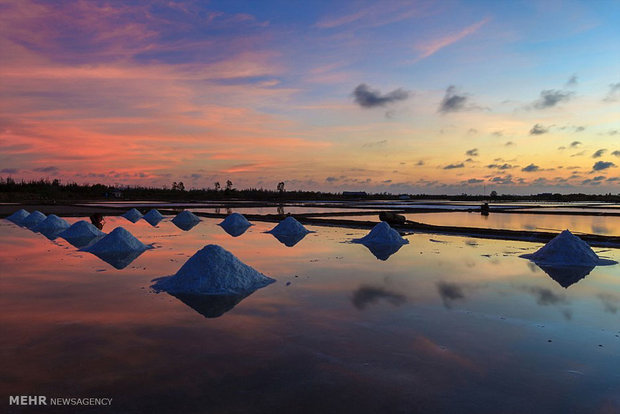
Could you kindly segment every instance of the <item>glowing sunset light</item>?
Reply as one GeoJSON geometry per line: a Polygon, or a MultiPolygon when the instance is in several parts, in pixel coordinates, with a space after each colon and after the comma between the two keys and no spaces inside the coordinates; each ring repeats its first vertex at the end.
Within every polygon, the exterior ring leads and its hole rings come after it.
{"type": "Polygon", "coordinates": [[[205,188],[230,179],[236,188],[261,187],[274,189],[283,180],[287,189],[413,193],[481,193],[483,188],[501,193],[575,192],[620,193],[620,3],[612,1],[550,3],[542,1],[510,2],[464,1],[448,2],[407,1],[363,2],[263,2],[195,1],[141,2],[2,0],[0,4],[0,176],[18,179],[57,178],[65,182],[160,186],[183,180],[187,188],[205,188]]]}

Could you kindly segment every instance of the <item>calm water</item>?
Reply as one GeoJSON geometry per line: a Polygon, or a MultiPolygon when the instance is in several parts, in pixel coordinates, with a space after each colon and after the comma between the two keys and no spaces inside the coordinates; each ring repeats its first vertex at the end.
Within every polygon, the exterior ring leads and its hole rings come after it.
{"type": "MultiPolygon", "coordinates": [[[[293,247],[286,247],[269,234],[261,233],[274,225],[260,222],[235,239],[214,224],[220,220],[205,220],[186,233],[165,220],[155,229],[142,220],[135,224],[110,216],[104,231],[122,225],[143,241],[156,246],[119,271],[91,254],[80,252],[62,239],[52,241],[0,219],[0,336],[2,411],[18,412],[7,404],[9,395],[45,395],[51,397],[112,397],[113,406],[100,412],[206,412],[210,413],[281,412],[334,413],[338,412],[513,413],[620,413],[620,265],[600,267],[568,287],[561,275],[550,276],[518,255],[541,245],[418,234],[408,237],[410,242],[386,260],[378,260],[365,246],[344,242],[364,235],[366,231],[319,227],[293,247]],[[206,244],[217,243],[278,282],[251,294],[218,318],[209,318],[174,297],[150,292],[151,279],[175,273],[188,257],[206,244]]],[[[192,304],[204,314],[222,313],[232,304],[212,303],[192,304]]],[[[594,249],[604,256],[620,261],[620,250],[594,249]]]]}
{"type": "MultiPolygon", "coordinates": [[[[427,224],[447,226],[452,226],[507,229],[511,230],[540,231],[554,231],[558,232],[567,229],[577,234],[582,233],[620,236],[620,217],[614,216],[589,216],[567,215],[531,214],[505,213],[492,213],[486,216],[473,212],[441,212],[439,213],[428,213],[404,214],[407,219],[427,224]]],[[[369,221],[379,221],[378,215],[374,216],[357,216],[326,217],[326,219],[339,219],[369,221]]]]}

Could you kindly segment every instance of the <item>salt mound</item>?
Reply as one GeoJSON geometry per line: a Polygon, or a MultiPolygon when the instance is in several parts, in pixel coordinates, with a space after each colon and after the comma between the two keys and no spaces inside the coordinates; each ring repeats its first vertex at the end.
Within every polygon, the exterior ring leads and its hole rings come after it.
{"type": "Polygon", "coordinates": [[[118,227],[109,234],[90,246],[80,249],[92,253],[117,269],[123,269],[139,256],[147,249],[152,247],[145,245],[127,231],[123,227],[118,227]]]}
{"type": "Polygon", "coordinates": [[[76,247],[82,247],[86,245],[95,238],[104,236],[105,234],[89,222],[82,220],[80,220],[59,234],[58,236],[63,238],[76,247]]]}
{"type": "Polygon", "coordinates": [[[390,225],[386,222],[382,221],[375,226],[367,235],[361,238],[352,240],[352,242],[368,245],[399,245],[408,244],[409,241],[400,236],[398,232],[390,227],[390,225]]]}
{"type": "Polygon", "coordinates": [[[292,216],[289,216],[282,221],[276,226],[271,230],[266,232],[278,236],[276,235],[285,236],[295,236],[312,232],[308,230],[292,216]]]}
{"type": "Polygon", "coordinates": [[[143,251],[149,248],[149,247],[141,242],[125,229],[121,227],[117,227],[113,231],[91,246],[82,250],[95,254],[107,254],[122,253],[130,251],[143,251]]]}
{"type": "Polygon", "coordinates": [[[69,223],[63,219],[54,214],[51,214],[31,230],[45,234],[60,232],[70,227],[69,223]]]}
{"type": "Polygon", "coordinates": [[[40,211],[36,210],[29,215],[22,221],[22,225],[30,229],[34,228],[36,226],[44,220],[45,220],[46,216],[42,213],[40,211]]]}
{"type": "Polygon", "coordinates": [[[141,217],[142,219],[142,214],[135,208],[130,209],[121,216],[134,223],[136,223],[141,217]]]}
{"type": "Polygon", "coordinates": [[[248,227],[252,225],[242,214],[235,212],[226,217],[219,225],[223,227],[248,227]]]}
{"type": "Polygon", "coordinates": [[[531,260],[539,265],[550,266],[591,266],[615,264],[616,262],[609,260],[599,258],[589,245],[578,237],[572,234],[569,230],[565,230],[533,254],[526,254],[519,256],[531,260]]]}
{"type": "Polygon", "coordinates": [[[190,212],[191,211],[184,210],[172,219],[172,221],[175,225],[181,229],[186,231],[191,229],[201,221],[199,217],[190,212]]]}
{"type": "Polygon", "coordinates": [[[229,234],[234,237],[237,237],[243,234],[252,224],[242,215],[238,213],[233,213],[226,217],[219,225],[229,234]]]}
{"type": "Polygon", "coordinates": [[[243,263],[231,253],[217,245],[207,245],[191,257],[180,269],[175,275],[156,279],[156,283],[151,287],[157,291],[165,291],[171,294],[218,295],[243,295],[265,286],[275,281],[243,263]]]}
{"type": "Polygon", "coordinates": [[[9,216],[6,219],[18,225],[21,225],[24,220],[30,213],[24,209],[20,209],[9,216]]]}
{"type": "Polygon", "coordinates": [[[164,217],[159,211],[155,209],[151,209],[150,211],[145,214],[142,218],[146,221],[153,226],[156,226],[164,217]]]}

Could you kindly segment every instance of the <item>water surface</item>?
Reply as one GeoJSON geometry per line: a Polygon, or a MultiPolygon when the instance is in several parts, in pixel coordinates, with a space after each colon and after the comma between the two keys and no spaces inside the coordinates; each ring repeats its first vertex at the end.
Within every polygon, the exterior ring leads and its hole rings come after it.
{"type": "MultiPolygon", "coordinates": [[[[240,237],[232,237],[215,224],[221,220],[205,220],[185,233],[166,219],[155,228],[142,220],[134,224],[120,217],[108,217],[105,232],[121,224],[143,242],[156,244],[120,271],[89,253],[80,252],[61,238],[53,241],[0,219],[0,352],[3,369],[1,380],[4,406],[8,395],[89,396],[113,397],[113,412],[402,412],[475,413],[620,412],[620,266],[597,267],[567,288],[518,254],[535,250],[540,244],[418,234],[408,236],[410,243],[385,260],[378,260],[365,246],[345,242],[363,236],[367,231],[309,226],[313,232],[291,248],[266,233],[274,223],[257,223],[240,237]],[[187,258],[208,243],[217,243],[277,282],[231,304],[185,302],[165,293],[155,294],[148,289],[154,278],[174,274],[187,258]],[[226,310],[218,317],[205,317],[206,309],[226,310]]],[[[620,250],[594,249],[604,256],[620,261],[620,250]]]]}

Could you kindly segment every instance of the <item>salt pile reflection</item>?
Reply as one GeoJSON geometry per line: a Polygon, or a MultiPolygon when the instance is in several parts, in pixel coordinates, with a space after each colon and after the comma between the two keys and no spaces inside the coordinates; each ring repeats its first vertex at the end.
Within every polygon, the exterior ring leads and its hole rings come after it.
{"type": "Polygon", "coordinates": [[[391,256],[400,250],[403,246],[403,244],[375,244],[373,243],[369,244],[359,243],[364,245],[378,260],[384,261],[388,260],[391,256]]]}
{"type": "Polygon", "coordinates": [[[541,264],[536,265],[541,268],[544,272],[561,286],[567,288],[589,275],[596,266],[546,266],[541,264]]]}
{"type": "Polygon", "coordinates": [[[188,306],[207,318],[216,318],[231,310],[251,293],[240,295],[218,295],[196,294],[170,293],[170,295],[175,297],[188,306]]]}

